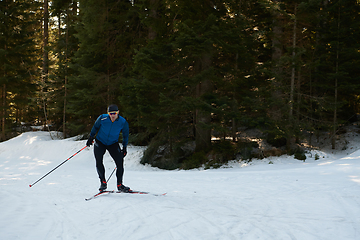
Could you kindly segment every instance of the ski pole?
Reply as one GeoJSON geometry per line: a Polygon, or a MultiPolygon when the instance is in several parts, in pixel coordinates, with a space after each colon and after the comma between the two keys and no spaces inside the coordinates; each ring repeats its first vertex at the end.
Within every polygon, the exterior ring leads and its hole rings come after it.
{"type": "Polygon", "coordinates": [[[44,178],[59,167],[73,157],[79,153],[87,147],[86,145],[85,147],[84,147],[71,156],[60,164],[46,174],[42,177],[32,184],[29,185],[29,187],[31,187],[44,178]]]}
{"type": "Polygon", "coordinates": [[[116,166],[110,175],[107,181],[108,183],[110,179],[114,172],[115,172],[116,168],[116,166]]]}

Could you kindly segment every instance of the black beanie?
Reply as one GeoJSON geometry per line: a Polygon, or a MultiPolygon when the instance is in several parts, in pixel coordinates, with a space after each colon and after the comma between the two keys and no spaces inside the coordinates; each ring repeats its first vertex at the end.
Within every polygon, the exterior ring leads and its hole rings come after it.
{"type": "Polygon", "coordinates": [[[113,104],[111,104],[108,108],[108,112],[118,111],[118,109],[117,105],[113,104]]]}

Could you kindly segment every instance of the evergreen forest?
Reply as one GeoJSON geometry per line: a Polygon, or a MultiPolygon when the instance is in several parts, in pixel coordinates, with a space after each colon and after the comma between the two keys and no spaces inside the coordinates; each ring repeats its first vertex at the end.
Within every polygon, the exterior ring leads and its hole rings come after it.
{"type": "Polygon", "coordinates": [[[262,138],[273,146],[287,153],[298,151],[300,141],[306,138],[310,146],[320,132],[327,132],[333,149],[337,149],[336,134],[346,125],[356,121],[360,112],[360,0],[350,0],[147,0],[0,0],[0,140],[4,141],[33,126],[43,126],[44,130],[59,131],[64,137],[81,136],[87,137],[97,117],[106,111],[108,104],[118,104],[121,114],[130,124],[130,144],[147,146],[142,162],[165,169],[192,168],[205,164],[216,166],[236,157],[252,158],[252,149],[259,148],[257,143],[239,137],[242,131],[254,129],[262,133],[262,138]]]}

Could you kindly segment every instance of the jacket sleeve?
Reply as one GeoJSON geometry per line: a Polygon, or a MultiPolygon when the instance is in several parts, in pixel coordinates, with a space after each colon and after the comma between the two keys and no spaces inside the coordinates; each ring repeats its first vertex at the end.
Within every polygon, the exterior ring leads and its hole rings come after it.
{"type": "Polygon", "coordinates": [[[95,124],[94,124],[90,133],[90,137],[95,138],[95,136],[99,129],[101,125],[101,121],[100,118],[101,120],[101,115],[100,115],[95,122],[95,124]]]}
{"type": "Polygon", "coordinates": [[[125,119],[124,127],[123,125],[122,131],[123,139],[122,143],[124,150],[127,146],[129,137],[129,126],[127,121],[125,119]]]}

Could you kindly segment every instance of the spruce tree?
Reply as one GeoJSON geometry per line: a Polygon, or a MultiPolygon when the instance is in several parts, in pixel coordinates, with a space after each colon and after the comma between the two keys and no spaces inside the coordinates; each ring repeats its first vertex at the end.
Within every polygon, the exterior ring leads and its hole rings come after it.
{"type": "Polygon", "coordinates": [[[36,38],[37,30],[40,24],[38,12],[39,5],[37,1],[1,1],[0,28],[0,63],[1,113],[1,135],[0,140],[5,140],[7,136],[14,124],[20,126],[20,122],[27,122],[34,118],[36,107],[29,103],[35,96],[35,83],[37,78],[38,56],[38,51],[36,38]]]}
{"type": "Polygon", "coordinates": [[[51,52],[54,60],[53,64],[54,66],[52,72],[49,77],[50,79],[50,84],[53,90],[51,94],[51,100],[49,104],[50,112],[49,118],[57,129],[62,130],[64,138],[69,132],[67,129],[66,124],[71,118],[67,111],[68,91],[67,87],[69,78],[74,72],[69,66],[70,63],[74,55],[78,48],[78,40],[75,35],[76,35],[75,25],[77,25],[78,17],[78,1],[71,0],[67,1],[52,1],[51,12],[52,19],[57,19],[57,22],[53,22],[53,31],[50,33],[54,36],[51,45],[51,52]]]}
{"type": "Polygon", "coordinates": [[[139,100],[141,116],[146,127],[155,135],[150,147],[147,151],[143,160],[159,166],[176,167],[195,151],[206,155],[211,149],[211,138],[212,128],[230,133],[226,130],[229,126],[236,128],[236,124],[230,123],[241,114],[239,114],[237,102],[239,98],[236,87],[247,81],[246,77],[249,73],[247,67],[254,66],[254,60],[251,56],[251,50],[246,49],[246,45],[251,45],[251,32],[245,32],[249,25],[237,10],[239,5],[226,6],[231,10],[231,15],[222,2],[208,2],[202,3],[187,1],[172,4],[164,1],[157,9],[162,9],[161,22],[154,21],[153,29],[158,29],[155,40],[149,41],[148,45],[141,49],[135,57],[135,69],[138,74],[135,88],[139,93],[139,100]],[[157,159],[151,154],[163,148],[164,158],[157,159]],[[185,150],[193,140],[194,149],[185,150]],[[159,22],[169,28],[162,27],[159,22]],[[241,60],[235,60],[241,56],[241,60]]]}
{"type": "Polygon", "coordinates": [[[79,17],[80,21],[76,29],[79,43],[79,48],[70,66],[75,73],[69,79],[69,93],[68,110],[72,120],[69,126],[73,134],[82,133],[89,131],[97,116],[105,111],[107,106],[112,103],[118,104],[121,110],[121,105],[118,99],[121,81],[123,81],[123,75],[131,65],[130,61],[132,52],[131,39],[133,36],[129,26],[133,7],[131,1],[110,1],[104,0],[100,1],[88,0],[80,1],[80,13],[79,17]]]}
{"type": "Polygon", "coordinates": [[[340,125],[347,122],[355,117],[357,113],[351,103],[356,96],[360,86],[357,68],[354,68],[355,64],[359,62],[360,56],[358,51],[359,47],[359,32],[355,30],[359,28],[359,17],[358,13],[360,8],[358,1],[348,0],[339,0],[337,1],[330,1],[326,9],[327,21],[327,28],[324,29],[323,46],[322,62],[320,68],[323,72],[321,84],[320,86],[324,93],[327,104],[326,113],[327,121],[331,122],[331,128],[332,148],[336,148],[336,133],[340,125]]]}

